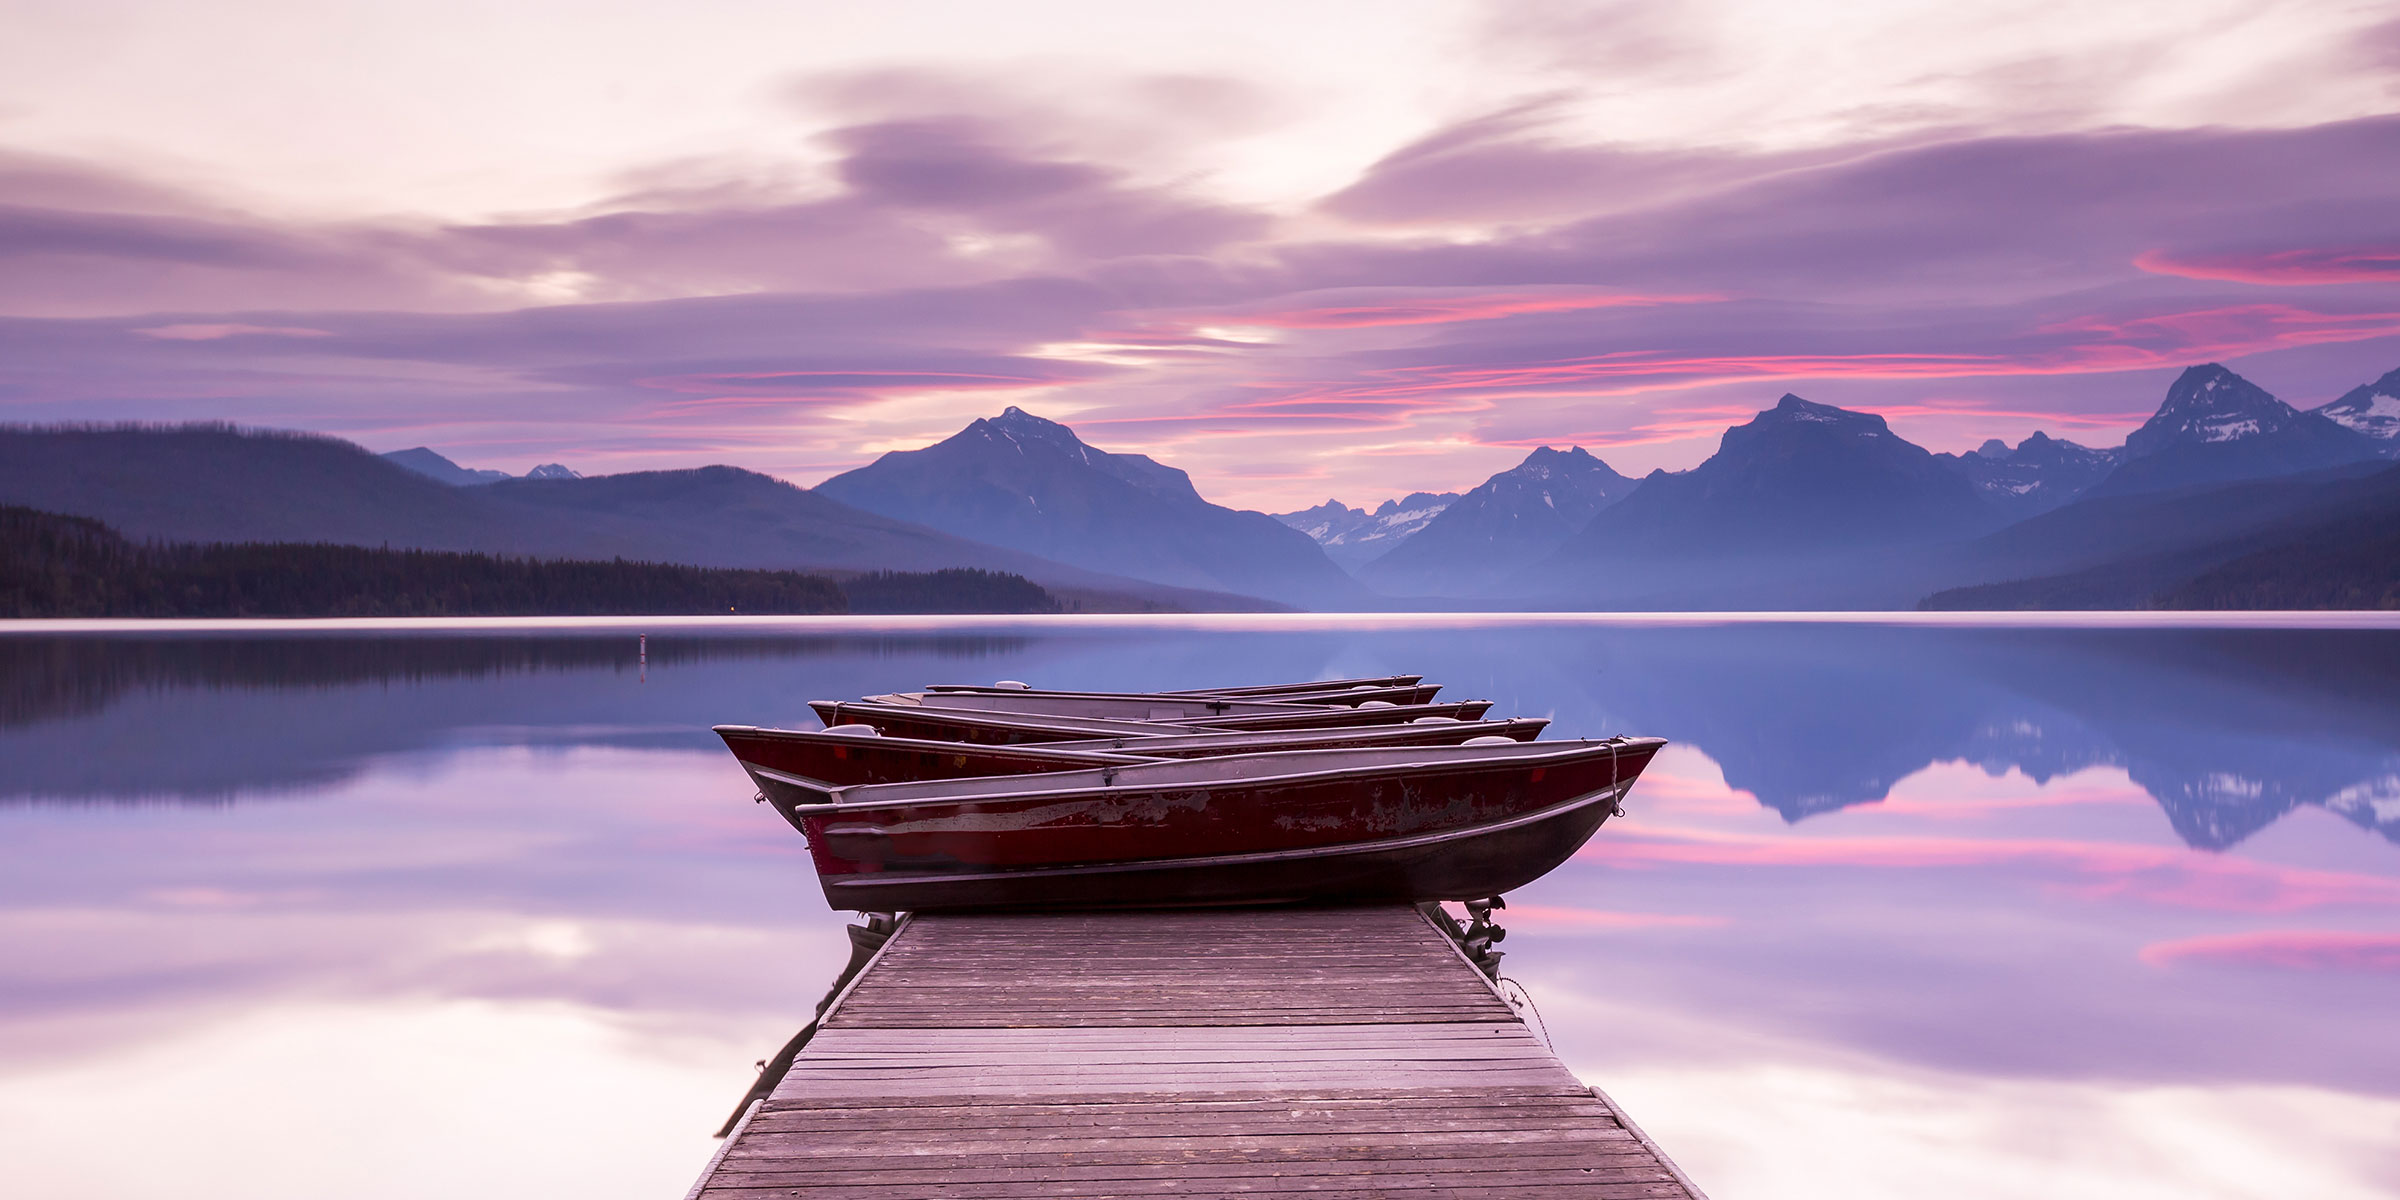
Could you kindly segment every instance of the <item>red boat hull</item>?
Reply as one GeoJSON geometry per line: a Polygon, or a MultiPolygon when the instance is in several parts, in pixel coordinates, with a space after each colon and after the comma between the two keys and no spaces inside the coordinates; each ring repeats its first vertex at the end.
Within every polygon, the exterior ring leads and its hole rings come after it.
{"type": "MultiPolygon", "coordinates": [[[[1354,769],[1310,770],[1312,752],[1209,760],[1227,776],[1166,784],[1066,784],[1060,776],[995,781],[993,788],[946,799],[851,799],[798,812],[828,899],[834,907],[867,911],[996,907],[1461,899],[1498,894],[1545,874],[1583,844],[1662,743],[1647,738],[1610,746],[1565,744],[1500,760],[1463,753],[1354,769]],[[1281,774],[1244,779],[1245,759],[1281,774]]],[[[1121,767],[1129,782],[1166,765],[1121,767]]]]}

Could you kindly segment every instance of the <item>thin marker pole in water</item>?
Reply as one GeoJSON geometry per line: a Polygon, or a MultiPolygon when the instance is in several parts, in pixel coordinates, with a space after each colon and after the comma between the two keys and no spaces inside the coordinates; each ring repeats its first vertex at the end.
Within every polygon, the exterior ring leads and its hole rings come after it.
{"type": "Polygon", "coordinates": [[[646,641],[646,634],[638,635],[638,658],[639,674],[636,682],[646,683],[646,664],[647,660],[646,641]]]}

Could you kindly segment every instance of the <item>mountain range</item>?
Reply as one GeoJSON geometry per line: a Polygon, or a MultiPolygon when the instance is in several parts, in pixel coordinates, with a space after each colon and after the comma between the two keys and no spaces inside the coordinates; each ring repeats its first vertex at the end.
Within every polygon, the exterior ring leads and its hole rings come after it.
{"type": "Polygon", "coordinates": [[[416,473],[452,486],[474,486],[516,478],[537,479],[575,479],[583,477],[580,473],[558,463],[541,464],[531,468],[522,478],[498,470],[465,468],[429,448],[420,446],[404,450],[385,453],[381,457],[416,473]]]}
{"type": "Polygon", "coordinates": [[[2302,412],[2216,363],[2182,371],[2155,414],[2118,447],[2091,448],[2036,432],[2012,448],[1995,440],[1965,454],[1935,454],[1896,435],[1881,417],[1788,396],[1725,432],[1715,453],[1692,469],[1629,479],[1583,449],[1543,447],[1463,493],[1414,493],[1368,511],[1338,502],[1274,516],[1209,503],[1184,472],[1143,455],[1097,450],[1064,425],[1012,407],[922,449],[897,451],[806,490],[732,465],[587,477],[554,463],[517,478],[462,466],[425,446],[379,455],[338,439],[217,426],[0,428],[0,502],[101,520],[138,540],[305,542],[848,573],[973,568],[1024,575],[1080,609],[1353,608],[1466,605],[1600,609],[2249,606],[2376,606],[2400,603],[2400,466],[2400,370],[2302,412]]]}
{"type": "Polygon", "coordinates": [[[613,559],[847,573],[965,567],[1019,574],[1084,607],[1255,609],[1262,603],[1245,597],[1167,587],[975,542],[857,509],[764,475],[728,466],[579,478],[513,479],[468,486],[444,484],[345,441],[321,436],[244,431],[222,426],[0,429],[0,503],[98,519],[132,538],[182,542],[314,542],[491,553],[544,558],[613,559]]]}
{"type": "Polygon", "coordinates": [[[1397,500],[1388,499],[1372,511],[1350,507],[1333,498],[1313,508],[1271,515],[1277,520],[1315,540],[1336,564],[1353,572],[1420,531],[1460,497],[1460,493],[1414,493],[1397,500]]]}
{"type": "MultiPolygon", "coordinates": [[[[2400,448],[2400,370],[2310,412],[2295,409],[2217,363],[2182,371],[2155,414],[2120,447],[2092,448],[2037,432],[2014,447],[1993,440],[1967,454],[1932,454],[1893,433],[1881,418],[1789,396],[1725,433],[1717,453],[1687,472],[1656,472],[1622,491],[1613,484],[1563,531],[1545,521],[1538,553],[1494,554],[1486,541],[1441,538],[1477,509],[1478,489],[1357,573],[1388,596],[1464,597],[1576,608],[1906,608],[1939,591],[1939,607],[1982,602],[2018,607],[2231,603],[2234,595],[2371,598],[2400,563],[2377,552],[2372,537],[2337,555],[2328,541],[2342,521],[2381,512],[2371,492],[2337,485],[2372,474],[2400,448]],[[2327,587],[2268,578],[2279,561],[2296,571],[2302,541],[2327,587]],[[2199,577],[2238,558],[2244,562],[2241,584],[2199,577]]],[[[1533,461],[1486,481],[1494,493],[1532,494],[1518,482],[1533,461]]]]}
{"type": "Polygon", "coordinates": [[[887,453],[871,464],[826,480],[814,493],[861,510],[1067,563],[1169,585],[1243,594],[1316,608],[1354,606],[1367,600],[1366,592],[1309,537],[1266,514],[1229,509],[1203,500],[1186,473],[1138,454],[1114,454],[1088,447],[1067,426],[1009,407],[998,417],[978,419],[948,439],[922,449],[887,453]]]}
{"type": "Polygon", "coordinates": [[[2391,443],[2353,429],[2320,411],[2300,412],[2219,364],[2189,368],[2174,382],[2158,412],[2125,440],[2123,464],[2085,492],[2089,496],[2118,495],[2282,475],[2380,457],[2391,443]]]}
{"type": "Polygon", "coordinates": [[[1515,468],[1491,476],[1425,524],[1415,536],[1403,540],[1364,567],[1362,578],[1388,595],[1466,597],[1494,594],[1495,586],[1522,567],[1553,551],[1600,512],[1633,492],[1637,484],[1578,446],[1561,451],[1545,446],[1535,450],[1515,468]]]}

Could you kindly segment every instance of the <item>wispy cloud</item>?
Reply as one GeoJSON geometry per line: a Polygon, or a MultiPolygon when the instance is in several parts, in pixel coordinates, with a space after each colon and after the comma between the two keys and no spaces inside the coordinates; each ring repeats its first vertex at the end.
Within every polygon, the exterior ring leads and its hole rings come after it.
{"type": "Polygon", "coordinates": [[[2185,963],[2261,967],[2296,970],[2341,970],[2400,973],[2400,933],[2317,930],[2271,930],[2196,937],[2153,943],[2140,950],[2141,961],[2163,967],[2185,963]]]}

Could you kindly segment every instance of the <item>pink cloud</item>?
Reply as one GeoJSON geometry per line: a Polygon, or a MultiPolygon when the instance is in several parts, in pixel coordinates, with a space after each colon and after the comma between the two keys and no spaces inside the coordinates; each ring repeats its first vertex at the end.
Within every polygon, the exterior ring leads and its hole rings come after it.
{"type": "MultiPolygon", "coordinates": [[[[1246,394],[1213,402],[1205,412],[1167,416],[1163,420],[1216,426],[1229,421],[1384,431],[1408,428],[1419,415],[1489,412],[1503,398],[1581,398],[1636,395],[1760,381],[1911,380],[2078,376],[2166,368],[2290,348],[2400,336],[2400,312],[2324,313],[2282,304],[2258,304],[2130,316],[2088,315],[2044,325],[2017,338],[2018,345],[1987,352],[1927,352],[1730,355],[1691,355],[1662,350],[1627,350],[1567,358],[1473,363],[1430,363],[1360,369],[1343,378],[1252,378],[1239,387],[1246,394]]],[[[1549,428],[1487,443],[1500,446],[1551,444],[1621,447],[1708,437],[1753,415],[1754,405],[1653,408],[1626,428],[1611,430],[1549,428]]],[[[1870,407],[1886,417],[2020,420],[2107,431],[2140,423],[2148,411],[2069,414],[1920,402],[1870,407]]]]}
{"type": "MultiPolygon", "coordinates": [[[[1006,390],[1064,386],[1083,381],[1076,373],[1035,370],[1019,372],[978,371],[843,369],[716,373],[650,377],[634,380],[637,386],[691,396],[651,407],[646,415],[657,417],[684,417],[719,411],[847,403],[866,403],[904,396],[969,391],[1006,390]]],[[[1084,369],[1082,378],[1098,373],[1084,369]]]]}
{"type": "Polygon", "coordinates": [[[2333,905],[2400,906],[2400,880],[2346,873],[2289,868],[2180,848],[2063,841],[1917,837],[1772,839],[1685,831],[1674,835],[1626,834],[1594,840],[1575,857],[1631,868],[1671,865],[1813,868],[1828,867],[1915,869],[1978,867],[2015,868],[2045,873],[2074,895],[2089,898],[2128,898],[2168,906],[2218,911],[2283,912],[2333,905]]]}
{"type": "Polygon", "coordinates": [[[1637,294],[1609,291],[1571,290],[1530,290],[1522,291],[1454,293],[1449,291],[1389,294],[1373,291],[1351,303],[1304,302],[1281,308],[1247,312],[1220,318],[1220,324],[1300,329],[1322,329],[1437,324],[1498,319],[1512,316],[1622,307],[1639,307],[1719,301],[1725,297],[1711,294],[1637,294]]]}
{"type": "Polygon", "coordinates": [[[1060,377],[1032,374],[915,370],[842,369],[759,372],[734,372],[638,379],[639,385],[668,391],[713,393],[749,388],[853,391],[864,389],[944,390],[970,388],[1018,388],[1050,385],[1066,381],[1060,377]]]}
{"type": "Polygon", "coordinates": [[[180,323],[139,329],[133,331],[151,338],[174,341],[205,341],[244,336],[299,337],[333,337],[331,331],[297,326],[268,326],[234,323],[180,323]]]}
{"type": "Polygon", "coordinates": [[[2275,930],[2236,934],[2212,935],[2149,944],[2138,953],[2142,961],[2159,967],[2187,961],[2218,964],[2309,970],[2329,969],[2400,973],[2400,933],[2370,933],[2318,930],[2275,930]]]}
{"type": "Polygon", "coordinates": [[[2160,250],[2145,251],[2133,260],[2137,268],[2155,274],[2187,278],[2281,286],[2400,281],[2400,247],[2349,247],[2305,249],[2241,254],[2179,255],[2160,250]]]}
{"type": "Polygon", "coordinates": [[[2037,332],[2067,343],[2010,353],[1913,353],[1684,356],[1662,351],[1623,351],[1554,360],[1488,364],[1434,364],[1367,371],[1362,382],[1325,384],[1286,399],[1297,402],[1376,404],[1449,393],[1571,396],[1751,380],[1964,378],[2067,375],[2158,368],[2295,347],[2400,335],[2400,312],[2344,314],[2320,313],[2284,305],[2251,305],[2123,318],[2090,315],[2046,326],[2037,332]]]}

